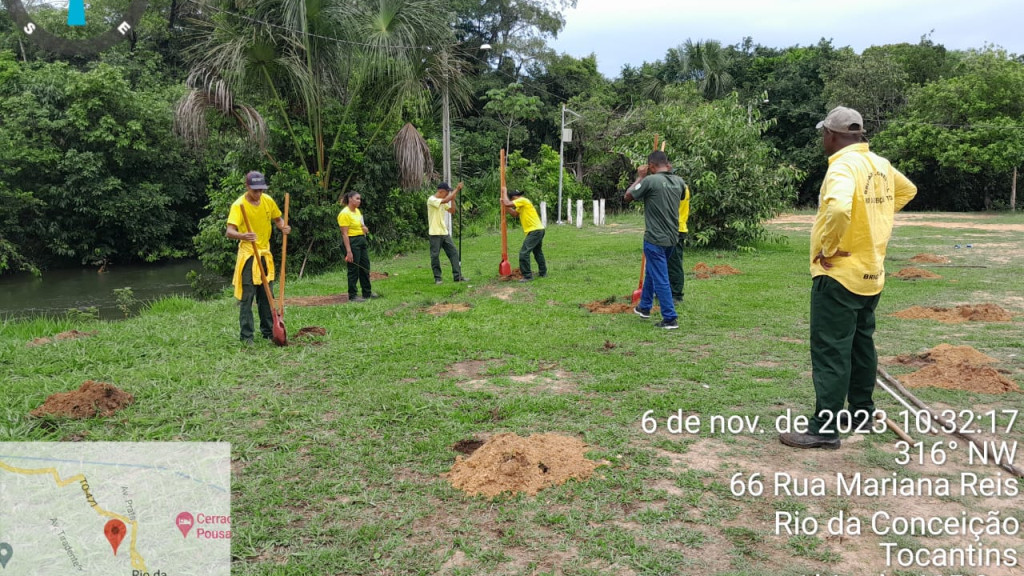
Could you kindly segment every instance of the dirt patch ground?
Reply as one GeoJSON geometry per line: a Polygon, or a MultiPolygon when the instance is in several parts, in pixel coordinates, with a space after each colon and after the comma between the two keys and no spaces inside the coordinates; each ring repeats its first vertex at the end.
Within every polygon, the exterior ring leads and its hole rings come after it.
{"type": "Polygon", "coordinates": [[[920,370],[899,377],[908,387],[933,387],[991,394],[999,394],[1020,391],[1019,385],[988,365],[999,361],[969,346],[952,346],[948,344],[942,344],[922,354],[896,357],[892,363],[914,366],[923,366],[920,370]]]}
{"type": "Polygon", "coordinates": [[[947,264],[951,262],[950,259],[945,257],[928,253],[919,253],[910,259],[910,262],[920,264],[947,264]]]}
{"type": "Polygon", "coordinates": [[[349,299],[347,294],[336,294],[332,295],[286,298],[285,305],[288,306],[310,307],[317,306],[327,306],[348,303],[349,299]]]}
{"type": "Polygon", "coordinates": [[[597,300],[579,305],[590,312],[600,314],[610,314],[631,313],[634,308],[629,299],[624,302],[620,302],[618,298],[613,296],[602,300],[597,300]]]}
{"type": "Polygon", "coordinates": [[[906,280],[915,279],[938,279],[942,276],[921,268],[909,267],[901,270],[893,275],[894,278],[898,278],[906,280]]]}
{"type": "Polygon", "coordinates": [[[512,270],[510,275],[505,277],[499,276],[499,280],[505,282],[515,281],[519,280],[523,278],[523,276],[519,268],[512,269],[512,270]]]}
{"type": "Polygon", "coordinates": [[[536,434],[523,438],[511,432],[494,436],[477,449],[467,458],[458,455],[450,471],[442,476],[448,479],[452,486],[473,495],[482,495],[491,499],[505,492],[513,494],[521,492],[535,496],[541,489],[562,484],[570,479],[584,480],[590,477],[595,469],[604,462],[585,459],[587,445],[578,439],[552,433],[536,434]]]}
{"type": "Polygon", "coordinates": [[[326,329],[322,327],[314,326],[312,327],[303,327],[295,334],[294,338],[300,338],[312,336],[326,336],[326,329]]]}
{"type": "Polygon", "coordinates": [[[371,281],[388,279],[387,278],[391,275],[387,272],[380,272],[370,271],[370,279],[371,281]]]}
{"type": "MultiPolygon", "coordinates": [[[[517,392],[523,392],[522,388],[529,388],[531,393],[569,394],[577,392],[580,376],[551,366],[543,366],[536,372],[520,375],[507,376],[517,392]]],[[[499,393],[508,391],[510,386],[496,383],[485,374],[493,367],[501,367],[501,360],[467,360],[449,365],[439,377],[443,379],[453,378],[458,379],[457,385],[460,389],[471,392],[484,391],[499,393]]]]}
{"type": "Polygon", "coordinates": [[[438,316],[447,314],[451,312],[464,312],[470,310],[471,306],[466,303],[457,303],[451,304],[439,303],[423,309],[421,310],[428,314],[438,316]]]}
{"type": "Polygon", "coordinates": [[[694,267],[693,271],[698,279],[708,279],[714,276],[719,276],[736,275],[741,274],[741,271],[733,267],[726,265],[718,265],[711,267],[703,262],[698,262],[694,267]]]}
{"type": "Polygon", "coordinates": [[[986,303],[977,305],[959,305],[954,308],[930,307],[913,306],[907,309],[891,314],[891,316],[904,319],[931,319],[946,323],[956,323],[972,321],[979,322],[1011,322],[1014,318],[1008,311],[995,304],[986,303]]]}
{"type": "Polygon", "coordinates": [[[39,417],[54,416],[75,419],[84,419],[96,416],[109,417],[119,410],[124,408],[134,403],[134,397],[110,384],[88,380],[84,382],[77,391],[56,393],[48,397],[41,406],[30,412],[30,416],[39,417]]]}
{"type": "Polygon", "coordinates": [[[26,346],[33,347],[48,344],[57,341],[62,341],[90,337],[95,336],[97,331],[84,332],[76,330],[70,330],[56,334],[53,338],[48,337],[36,338],[26,343],[26,346]]]}

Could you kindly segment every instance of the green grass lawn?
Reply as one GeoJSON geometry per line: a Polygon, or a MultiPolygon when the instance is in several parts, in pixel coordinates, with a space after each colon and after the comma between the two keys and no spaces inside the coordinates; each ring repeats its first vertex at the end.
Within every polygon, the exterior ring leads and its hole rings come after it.
{"type": "MultiPolygon", "coordinates": [[[[892,434],[853,438],[839,452],[795,451],[779,446],[772,421],[788,409],[804,415],[813,405],[808,346],[808,225],[779,225],[789,242],[763,246],[754,253],[686,249],[686,294],[677,331],[661,331],[632,314],[592,315],[579,304],[632,293],[638,279],[642,220],[621,215],[602,228],[549,225],[545,245],[550,277],[525,284],[498,281],[498,237],[464,238],[464,270],[471,283],[433,285],[426,249],[371,265],[391,276],[373,284],[382,299],[327,307],[288,307],[285,317],[290,335],[307,326],[325,327],[328,335],[282,349],[265,343],[243,348],[237,340],[237,307],[229,297],[207,303],[174,298],[157,302],[139,316],[119,322],[40,319],[0,325],[0,365],[3,369],[0,441],[224,441],[232,443],[233,574],[242,575],[518,575],[541,574],[590,575],[677,574],[757,575],[914,573],[935,571],[886,566],[877,534],[842,539],[775,533],[777,510],[825,517],[840,510],[866,518],[877,510],[946,516],[995,509],[1024,521],[1020,498],[843,498],[784,495],[734,496],[729,488],[732,475],[786,471],[803,477],[860,471],[872,476],[955,477],[966,464],[896,466],[892,434]],[[610,461],[590,479],[542,491],[539,495],[486,499],[463,495],[440,477],[455,461],[454,442],[501,433],[558,432],[579,437],[593,448],[588,457],[610,461]],[[137,403],[111,418],[82,421],[37,421],[26,416],[50,394],[77,388],[85,379],[109,382],[135,395],[137,403]],[[673,434],[664,431],[665,417],[679,410],[707,421],[713,415],[759,417],[765,433],[673,434]],[[72,328],[99,331],[93,337],[28,348],[26,341],[72,328]],[[697,262],[732,265],[743,274],[699,281],[691,272],[697,262]],[[468,304],[469,310],[434,316],[423,310],[436,303],[468,304]],[[641,431],[641,416],[652,409],[660,426],[654,435],[641,431]]],[[[999,360],[998,368],[1024,386],[1023,230],[942,229],[910,222],[896,229],[890,248],[890,275],[920,251],[948,255],[952,265],[929,268],[943,278],[924,281],[889,280],[879,306],[876,342],[881,357],[922,352],[942,343],[967,344],[999,360]],[[889,314],[913,305],[938,306],[987,302],[1016,313],[1014,322],[954,324],[892,318],[889,314]]],[[[1024,409],[1021,393],[996,396],[925,388],[914,391],[928,403],[960,409],[1024,409]]],[[[345,274],[340,272],[288,282],[289,297],[345,293],[345,274]]],[[[959,540],[911,536],[896,539],[907,548],[944,546],[959,540]]],[[[1024,556],[1019,538],[984,538],[985,545],[1015,548],[1024,556]]],[[[1012,574],[1008,568],[967,568],[954,573],[1012,574]]],[[[1024,226],[1024,217],[1001,215],[995,223],[1024,226]]],[[[522,232],[509,232],[513,267],[522,232]]],[[[896,412],[900,407],[878,391],[878,406],[896,412]]],[[[1024,417],[1005,439],[1024,440],[1024,417]]],[[[974,472],[995,478],[997,467],[974,466],[974,472]]]]}

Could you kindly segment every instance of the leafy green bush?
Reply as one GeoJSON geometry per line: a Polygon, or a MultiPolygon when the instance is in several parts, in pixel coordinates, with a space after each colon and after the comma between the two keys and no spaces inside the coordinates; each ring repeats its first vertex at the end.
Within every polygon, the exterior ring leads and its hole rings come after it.
{"type": "Polygon", "coordinates": [[[750,249],[758,242],[773,239],[764,226],[765,221],[779,214],[796,196],[796,185],[803,175],[797,168],[779,163],[777,151],[761,135],[772,122],[760,120],[755,111],[749,123],[747,108],[739,105],[736,95],[706,103],[692,88],[667,87],[662,103],[648,106],[641,114],[645,130],[629,139],[620,151],[638,163],[647,156],[652,148],[654,134],[660,134],[676,173],[686,180],[692,192],[688,240],[698,246],[750,249]]]}

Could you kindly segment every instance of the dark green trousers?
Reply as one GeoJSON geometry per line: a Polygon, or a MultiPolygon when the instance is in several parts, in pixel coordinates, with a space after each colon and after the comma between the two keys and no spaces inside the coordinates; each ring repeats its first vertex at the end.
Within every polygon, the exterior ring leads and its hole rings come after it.
{"type": "Polygon", "coordinates": [[[454,243],[449,235],[430,235],[429,239],[431,267],[435,282],[442,280],[442,272],[440,260],[440,252],[443,249],[451,264],[453,276],[453,280],[457,282],[461,281],[462,275],[459,255],[454,243]]]}
{"type": "MultiPolygon", "coordinates": [[[[243,266],[242,277],[242,297],[240,301],[239,321],[240,325],[240,340],[245,341],[252,341],[254,334],[254,320],[252,312],[252,301],[256,300],[259,314],[261,335],[269,340],[273,334],[273,319],[270,303],[262,284],[252,284],[252,268],[254,264],[254,258],[250,257],[243,266]]],[[[266,271],[266,258],[262,259],[266,271]]]]}
{"type": "MultiPolygon", "coordinates": [[[[349,241],[353,255],[353,262],[347,263],[348,296],[351,300],[357,296],[357,288],[361,285],[363,296],[368,298],[372,293],[370,279],[370,263],[368,245],[365,235],[349,236],[349,241]]],[[[346,250],[342,240],[342,252],[346,250]]]]}
{"type": "MultiPolygon", "coordinates": [[[[863,410],[874,411],[872,396],[876,380],[877,355],[873,340],[875,325],[875,309],[881,295],[863,296],[852,293],[831,277],[823,275],[813,278],[811,300],[810,329],[810,346],[813,381],[816,395],[815,410],[807,432],[817,435],[821,427],[830,420],[824,412],[837,413],[848,403],[850,411],[863,410]]],[[[830,432],[820,432],[824,436],[837,436],[834,416],[830,432]]]]}
{"type": "Polygon", "coordinates": [[[684,275],[683,250],[686,233],[680,232],[678,235],[678,242],[673,252],[668,258],[668,271],[669,283],[673,298],[677,300],[682,300],[684,296],[684,284],[685,280],[684,275]]]}
{"type": "Polygon", "coordinates": [[[542,277],[547,275],[546,261],[542,249],[543,240],[545,233],[545,229],[535,230],[527,234],[521,247],[519,254],[520,271],[522,274],[523,278],[532,278],[532,273],[530,259],[531,252],[537,261],[539,275],[542,277]]]}

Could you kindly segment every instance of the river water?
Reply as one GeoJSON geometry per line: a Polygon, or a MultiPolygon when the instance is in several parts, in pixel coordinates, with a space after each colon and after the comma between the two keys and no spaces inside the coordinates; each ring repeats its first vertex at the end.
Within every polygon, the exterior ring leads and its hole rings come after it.
{"type": "Polygon", "coordinates": [[[83,308],[94,307],[99,310],[101,318],[112,319],[123,318],[124,314],[117,306],[114,290],[131,287],[135,299],[147,302],[171,295],[188,295],[191,289],[185,275],[191,270],[201,270],[201,263],[197,260],[182,260],[169,263],[142,265],[110,265],[107,272],[98,273],[96,268],[81,268],[44,271],[40,279],[27,274],[0,276],[0,318],[20,318],[43,315],[61,315],[71,308],[83,308]]]}

